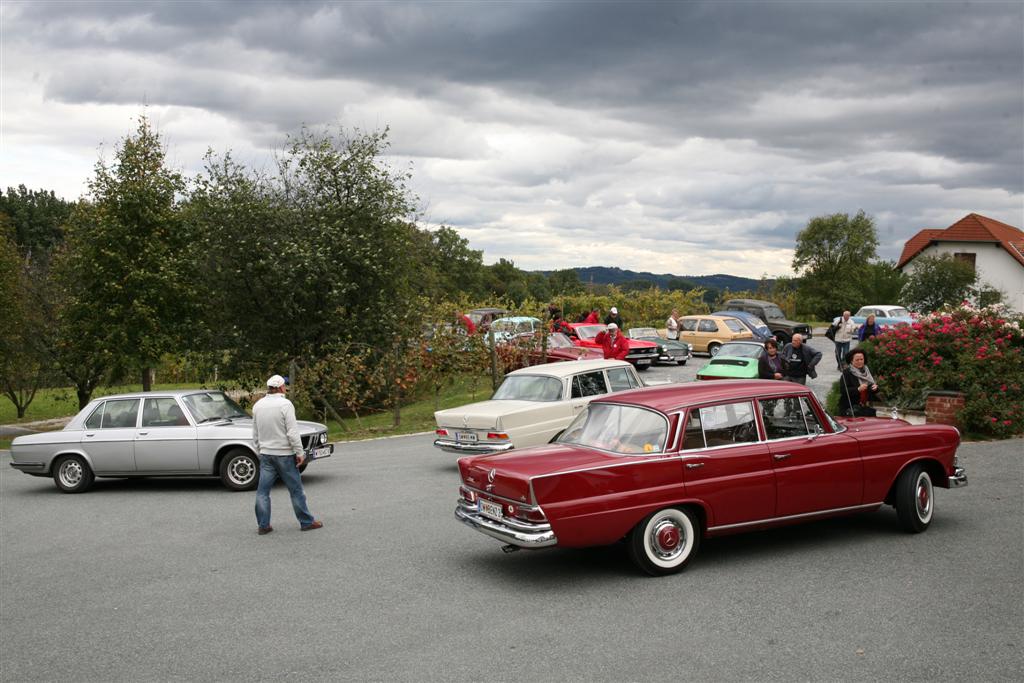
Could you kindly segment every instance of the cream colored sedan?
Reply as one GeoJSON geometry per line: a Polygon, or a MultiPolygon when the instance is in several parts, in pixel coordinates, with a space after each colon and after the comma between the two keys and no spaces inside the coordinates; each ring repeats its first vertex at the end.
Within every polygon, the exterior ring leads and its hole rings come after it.
{"type": "Polygon", "coordinates": [[[598,359],[594,360],[559,362],[528,367],[509,373],[490,400],[435,412],[436,434],[435,447],[449,452],[478,454],[503,452],[511,449],[546,444],[563,431],[593,398],[610,393],[644,387],[634,367],[626,361],[598,359]]]}

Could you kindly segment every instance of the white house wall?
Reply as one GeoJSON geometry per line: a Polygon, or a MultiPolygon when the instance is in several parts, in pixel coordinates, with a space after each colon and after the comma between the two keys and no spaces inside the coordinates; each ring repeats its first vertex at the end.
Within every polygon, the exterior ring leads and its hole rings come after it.
{"type": "Polygon", "coordinates": [[[944,254],[969,253],[975,254],[975,268],[981,282],[1001,290],[1006,296],[1005,303],[1012,309],[1018,312],[1024,312],[1024,266],[1016,260],[998,243],[964,242],[939,242],[925,248],[901,269],[908,275],[913,272],[916,260],[922,256],[938,257],[944,254]]]}

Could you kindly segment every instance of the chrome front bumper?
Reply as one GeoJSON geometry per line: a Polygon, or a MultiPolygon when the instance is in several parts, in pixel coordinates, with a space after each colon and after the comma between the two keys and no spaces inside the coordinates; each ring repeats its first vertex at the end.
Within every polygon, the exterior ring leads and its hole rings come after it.
{"type": "Polygon", "coordinates": [[[513,449],[513,443],[496,444],[490,443],[463,443],[442,439],[436,439],[433,444],[437,448],[449,452],[467,454],[492,454],[504,452],[513,449]]]}
{"type": "Polygon", "coordinates": [[[458,520],[480,532],[505,543],[528,549],[548,547],[557,544],[557,539],[551,529],[550,524],[544,523],[533,523],[510,519],[499,521],[482,516],[475,507],[460,498],[455,509],[455,516],[458,520]]]}
{"type": "Polygon", "coordinates": [[[968,480],[964,468],[960,467],[955,467],[953,476],[948,477],[948,488],[956,488],[963,487],[968,485],[968,480]]]}

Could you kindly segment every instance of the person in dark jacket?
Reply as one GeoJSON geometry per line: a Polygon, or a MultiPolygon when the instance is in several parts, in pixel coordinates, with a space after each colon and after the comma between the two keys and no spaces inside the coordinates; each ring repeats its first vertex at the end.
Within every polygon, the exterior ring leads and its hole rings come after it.
{"type": "Polygon", "coordinates": [[[877,325],[875,315],[868,315],[864,324],[858,329],[858,337],[859,341],[864,341],[872,339],[882,332],[881,326],[877,325]]]}
{"type": "Polygon", "coordinates": [[[863,415],[873,415],[874,411],[870,409],[869,402],[878,399],[879,387],[866,364],[866,354],[863,349],[857,348],[849,352],[846,357],[847,366],[842,373],[840,383],[839,414],[848,416],[863,415]]]}
{"type": "Polygon", "coordinates": [[[806,384],[807,377],[815,378],[817,375],[815,367],[822,357],[821,352],[815,350],[803,343],[802,335],[794,334],[790,343],[786,344],[782,353],[784,368],[784,379],[801,384],[806,384]]]}
{"type": "Polygon", "coordinates": [[[602,346],[605,359],[612,359],[625,360],[630,350],[628,341],[619,332],[618,327],[615,323],[611,323],[607,327],[606,331],[599,332],[595,337],[595,341],[602,346]]]}
{"type": "Polygon", "coordinates": [[[619,315],[616,307],[612,307],[603,321],[605,325],[615,323],[620,331],[624,326],[623,318],[619,315]]]}
{"type": "Polygon", "coordinates": [[[769,339],[764,343],[765,351],[761,356],[758,362],[759,378],[780,380],[784,379],[784,365],[782,361],[782,357],[778,352],[778,343],[773,339],[769,339]]]}

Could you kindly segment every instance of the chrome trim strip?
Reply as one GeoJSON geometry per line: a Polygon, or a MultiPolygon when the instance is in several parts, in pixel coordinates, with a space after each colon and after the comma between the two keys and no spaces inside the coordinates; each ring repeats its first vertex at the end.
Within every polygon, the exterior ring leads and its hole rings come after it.
{"type": "Polygon", "coordinates": [[[533,505],[517,500],[498,495],[491,492],[482,490],[463,483],[461,486],[466,489],[474,492],[474,493],[487,499],[492,498],[499,499],[531,511],[535,511],[540,510],[539,506],[533,505]]]}
{"type": "Polygon", "coordinates": [[[435,447],[447,452],[460,453],[487,454],[501,453],[510,450],[514,447],[512,443],[496,444],[483,443],[469,444],[464,444],[452,441],[448,441],[441,439],[436,439],[433,444],[435,447]]]}
{"type": "Polygon", "coordinates": [[[956,467],[952,476],[948,477],[948,488],[958,488],[968,486],[968,480],[964,468],[960,467],[956,467]]]}
{"type": "Polygon", "coordinates": [[[549,525],[537,525],[538,531],[530,533],[515,530],[504,524],[465,510],[461,503],[457,506],[454,513],[457,520],[484,534],[503,542],[525,548],[539,548],[552,546],[557,544],[557,540],[549,525]]]}
{"type": "Polygon", "coordinates": [[[885,503],[883,502],[869,504],[831,509],[780,517],[768,518],[754,521],[711,527],[707,529],[708,532],[732,529],[771,523],[781,522],[831,514],[841,512],[848,512],[879,507],[885,503]]]}

